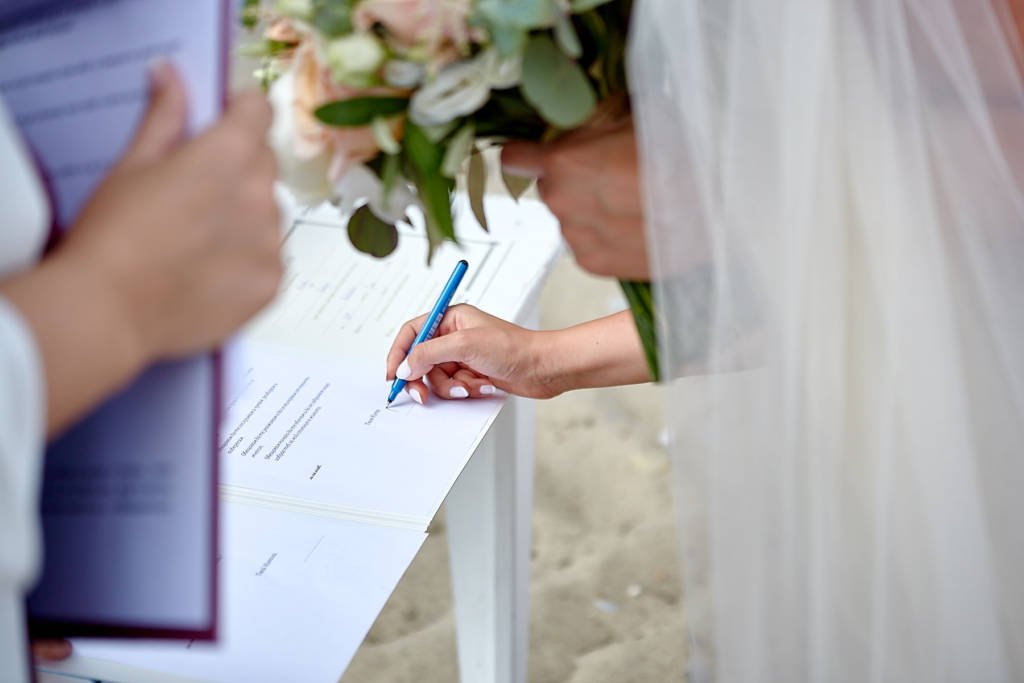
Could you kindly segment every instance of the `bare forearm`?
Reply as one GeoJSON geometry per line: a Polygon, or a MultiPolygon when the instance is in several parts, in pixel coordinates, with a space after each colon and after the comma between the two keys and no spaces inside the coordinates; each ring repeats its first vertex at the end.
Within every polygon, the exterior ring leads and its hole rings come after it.
{"type": "Polygon", "coordinates": [[[561,330],[545,332],[541,342],[550,381],[558,393],[576,389],[604,387],[647,382],[652,380],[644,356],[641,342],[629,311],[619,313],[561,330]]]}
{"type": "Polygon", "coordinates": [[[100,274],[83,269],[77,263],[58,254],[46,260],[36,268],[0,282],[0,294],[19,310],[34,334],[44,368],[47,400],[47,434],[54,436],[94,405],[129,382],[144,365],[144,355],[126,316],[100,274]]]}

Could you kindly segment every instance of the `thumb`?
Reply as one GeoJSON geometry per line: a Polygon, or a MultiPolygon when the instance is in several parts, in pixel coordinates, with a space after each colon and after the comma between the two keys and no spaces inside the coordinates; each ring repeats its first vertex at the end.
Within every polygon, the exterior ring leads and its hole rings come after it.
{"type": "Polygon", "coordinates": [[[504,145],[501,154],[501,165],[506,172],[521,177],[538,178],[544,176],[545,156],[545,147],[539,144],[526,142],[511,142],[504,145]]]}
{"type": "Polygon", "coordinates": [[[434,366],[448,362],[464,362],[468,358],[470,349],[467,340],[468,335],[463,331],[458,331],[423,342],[414,347],[397,371],[396,376],[402,379],[418,379],[429,372],[434,366]]]}
{"type": "Polygon", "coordinates": [[[150,68],[150,96],[148,108],[123,159],[123,164],[142,164],[151,163],[163,157],[183,137],[187,116],[187,102],[184,87],[175,69],[167,61],[157,61],[150,68]]]}

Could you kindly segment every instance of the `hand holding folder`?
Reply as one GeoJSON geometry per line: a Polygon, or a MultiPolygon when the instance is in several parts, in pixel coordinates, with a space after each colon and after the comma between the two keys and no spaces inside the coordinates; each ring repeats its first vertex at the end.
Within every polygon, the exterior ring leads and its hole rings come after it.
{"type": "MultiPolygon", "coordinates": [[[[216,432],[219,421],[219,367],[216,355],[169,361],[211,347],[272,296],[280,268],[276,261],[277,226],[271,191],[273,164],[263,142],[270,116],[259,97],[235,104],[221,121],[230,18],[229,3],[115,0],[102,3],[46,2],[0,27],[0,91],[37,160],[50,190],[57,228],[74,227],[56,255],[96,291],[116,301],[136,338],[139,365],[165,360],[64,434],[47,452],[42,501],[46,567],[29,604],[34,633],[61,636],[85,632],[212,638],[216,624],[217,489],[216,432]],[[187,97],[169,67],[157,68],[157,99],[145,119],[152,63],[162,58],[175,64],[187,88],[187,97]],[[185,143],[185,129],[200,139],[185,143]]],[[[58,328],[35,329],[45,356],[49,346],[74,349],[65,332],[58,328]]],[[[64,388],[49,365],[51,393],[80,391],[75,381],[64,388]]],[[[91,359],[79,352],[78,361],[87,367],[91,359]]]]}

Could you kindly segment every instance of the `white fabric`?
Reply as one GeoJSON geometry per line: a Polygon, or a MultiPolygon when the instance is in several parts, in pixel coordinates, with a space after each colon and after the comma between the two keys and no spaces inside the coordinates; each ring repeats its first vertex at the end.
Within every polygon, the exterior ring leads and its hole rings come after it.
{"type": "MultiPolygon", "coordinates": [[[[0,297],[0,681],[20,681],[27,673],[24,611],[24,593],[35,577],[40,561],[40,538],[38,503],[45,433],[45,406],[42,367],[31,333],[17,312],[0,297]]],[[[4,198],[0,222],[0,280],[36,261],[46,237],[48,215],[45,201],[27,156],[4,106],[0,100],[0,197],[4,198]]]]}
{"type": "Polygon", "coordinates": [[[682,533],[691,681],[1024,681],[1024,192],[1024,87],[1016,59],[1020,46],[1007,5],[996,0],[637,0],[629,63],[646,192],[649,239],[661,313],[663,371],[675,379],[667,390],[682,533]]]}

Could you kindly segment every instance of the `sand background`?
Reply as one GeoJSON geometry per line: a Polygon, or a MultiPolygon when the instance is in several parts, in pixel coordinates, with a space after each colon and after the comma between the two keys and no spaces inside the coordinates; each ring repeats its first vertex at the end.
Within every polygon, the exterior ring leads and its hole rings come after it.
{"type": "MultiPolygon", "coordinates": [[[[662,406],[658,390],[650,385],[574,392],[538,404],[537,416],[530,604],[531,616],[529,679],[532,683],[643,683],[681,680],[685,655],[685,644],[676,536],[669,484],[669,459],[660,441],[662,406]]],[[[451,683],[458,679],[444,509],[432,524],[431,535],[389,601],[340,682],[344,683],[451,683]]],[[[562,256],[546,285],[541,298],[541,327],[560,328],[625,308],[614,282],[589,276],[577,267],[570,256],[562,256]]]]}

